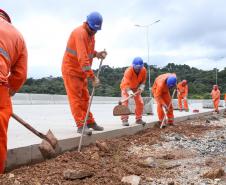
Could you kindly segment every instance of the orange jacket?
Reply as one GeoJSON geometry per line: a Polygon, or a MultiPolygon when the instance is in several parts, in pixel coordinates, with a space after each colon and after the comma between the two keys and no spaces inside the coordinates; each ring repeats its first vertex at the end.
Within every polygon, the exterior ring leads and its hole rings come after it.
{"type": "Polygon", "coordinates": [[[169,98],[170,96],[170,94],[169,89],[166,83],[166,80],[169,76],[174,75],[176,76],[176,74],[168,73],[160,75],[155,79],[155,81],[152,87],[152,91],[154,98],[155,96],[156,101],[160,103],[160,104],[164,104],[164,101],[162,97],[163,94],[168,94],[169,98]]]}
{"type": "Polygon", "coordinates": [[[219,89],[215,90],[213,89],[211,93],[213,101],[214,100],[219,100],[220,98],[220,90],[219,89]]]}
{"type": "Polygon", "coordinates": [[[179,82],[177,85],[177,89],[179,93],[178,92],[178,96],[183,96],[183,97],[188,95],[188,87],[187,83],[184,87],[182,84],[182,82],[179,82]]]}
{"type": "Polygon", "coordinates": [[[92,69],[91,70],[92,62],[92,61],[96,54],[96,50],[94,52],[95,40],[94,36],[90,36],[87,31],[87,24],[83,22],[83,25],[75,29],[74,29],[69,38],[66,49],[63,59],[62,68],[62,73],[80,77],[82,78],[86,78],[88,77],[92,78],[94,77],[94,73],[92,69]]]}
{"type": "Polygon", "coordinates": [[[226,94],[224,94],[224,101],[226,101],[226,94]]]}
{"type": "Polygon", "coordinates": [[[8,85],[14,92],[18,91],[25,81],[27,76],[27,50],[25,42],[22,36],[16,28],[11,24],[6,21],[2,18],[0,18],[0,83],[8,85]]]}
{"type": "Polygon", "coordinates": [[[124,73],[124,76],[121,82],[120,86],[121,90],[126,90],[131,89],[135,91],[138,89],[139,85],[144,84],[145,84],[146,80],[146,70],[144,66],[140,71],[138,75],[135,72],[132,66],[130,67],[128,67],[124,73]]]}

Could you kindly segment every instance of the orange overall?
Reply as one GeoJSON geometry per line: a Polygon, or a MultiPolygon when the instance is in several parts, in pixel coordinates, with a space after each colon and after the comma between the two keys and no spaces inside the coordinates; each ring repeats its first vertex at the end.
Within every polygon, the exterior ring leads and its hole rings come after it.
{"type": "Polygon", "coordinates": [[[152,92],[157,104],[157,110],[159,121],[162,122],[164,118],[163,104],[164,106],[165,104],[168,108],[167,116],[168,118],[168,124],[173,124],[174,120],[173,107],[172,108],[171,98],[170,94],[169,89],[166,83],[167,78],[172,75],[176,75],[174,74],[167,73],[161,75],[156,78],[154,83],[152,87],[152,92]],[[171,102],[171,106],[170,104],[171,102]]]}
{"type": "Polygon", "coordinates": [[[5,163],[7,156],[7,132],[9,120],[12,113],[12,108],[11,101],[9,93],[9,89],[12,92],[17,92],[21,87],[26,80],[27,70],[27,51],[26,46],[24,40],[22,36],[13,25],[9,23],[2,18],[0,18],[0,174],[4,172],[5,163]]]}
{"type": "MultiPolygon", "coordinates": [[[[88,87],[87,78],[94,78],[94,73],[91,68],[92,64],[92,61],[96,54],[94,50],[95,43],[94,36],[90,36],[87,31],[87,25],[85,22],[83,25],[73,30],[69,38],[63,60],[62,67],[62,72],[64,83],[68,97],[72,114],[78,127],[84,126],[83,125],[87,110],[90,96],[89,94],[88,87]]],[[[88,117],[87,124],[94,123],[95,121],[91,112],[90,112],[88,117]]]]}
{"type": "Polygon", "coordinates": [[[188,86],[186,83],[184,86],[183,82],[179,82],[177,86],[177,90],[178,104],[180,110],[182,110],[182,99],[184,103],[184,109],[187,110],[188,110],[187,96],[188,94],[188,86]]]}
{"type": "Polygon", "coordinates": [[[215,111],[218,112],[219,110],[218,109],[220,98],[220,90],[218,89],[213,89],[211,93],[214,106],[215,111]]]}
{"type": "MultiPolygon", "coordinates": [[[[146,70],[144,66],[140,71],[138,75],[135,72],[132,66],[128,68],[127,68],[125,72],[124,71],[124,76],[122,80],[120,85],[121,91],[121,95],[123,99],[127,98],[129,96],[127,92],[128,89],[130,89],[134,92],[136,92],[141,84],[145,84],[146,80],[146,70]]],[[[144,105],[143,100],[141,96],[141,93],[138,93],[135,97],[134,95],[135,107],[136,105],[135,112],[136,120],[138,120],[142,119],[143,109],[144,105]]],[[[129,117],[130,116],[122,116],[121,119],[123,121],[127,121],[129,117]]],[[[128,101],[124,101],[123,105],[128,106],[128,101]]]]}

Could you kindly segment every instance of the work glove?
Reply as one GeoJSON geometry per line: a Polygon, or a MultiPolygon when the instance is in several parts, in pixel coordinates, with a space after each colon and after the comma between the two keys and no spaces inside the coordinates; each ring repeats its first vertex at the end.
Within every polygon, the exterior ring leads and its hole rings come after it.
{"type": "Polygon", "coordinates": [[[107,57],[107,53],[104,49],[104,51],[101,51],[96,53],[96,57],[99,59],[105,59],[106,55],[107,57]]]}
{"type": "Polygon", "coordinates": [[[92,80],[92,85],[93,87],[97,87],[101,84],[100,83],[99,77],[98,79],[95,75],[94,78],[92,80]]]}
{"type": "Polygon", "coordinates": [[[141,84],[138,89],[139,90],[140,90],[142,94],[143,90],[144,92],[145,84],[141,84]]]}
{"type": "Polygon", "coordinates": [[[127,92],[129,96],[134,96],[134,94],[132,90],[128,90],[127,92]]]}

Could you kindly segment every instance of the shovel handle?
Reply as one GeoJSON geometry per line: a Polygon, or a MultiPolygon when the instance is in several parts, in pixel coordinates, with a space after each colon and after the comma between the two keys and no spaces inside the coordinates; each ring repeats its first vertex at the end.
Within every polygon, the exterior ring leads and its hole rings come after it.
{"type": "Polygon", "coordinates": [[[119,104],[121,104],[128,100],[132,97],[136,96],[140,91],[140,90],[137,91],[133,94],[135,95],[131,95],[124,99],[119,101],[119,104]]]}
{"type": "MultiPolygon", "coordinates": [[[[92,89],[92,92],[90,96],[88,107],[87,109],[85,118],[82,131],[79,142],[78,151],[79,153],[81,150],[83,137],[85,128],[87,124],[87,122],[89,115],[90,110],[93,98],[95,91],[95,85],[92,89]]],[[[101,71],[101,69],[104,58],[102,58],[100,62],[97,74],[97,77],[98,79],[101,71]]],[[[105,52],[105,49],[104,50],[105,52]]]]}
{"type": "Polygon", "coordinates": [[[164,126],[164,123],[166,119],[166,115],[168,112],[170,105],[171,107],[172,101],[173,100],[176,90],[177,89],[174,89],[173,94],[172,94],[170,103],[167,107],[167,111],[165,111],[164,107],[163,109],[164,113],[164,117],[161,123],[160,129],[161,128],[164,126]]]}
{"type": "Polygon", "coordinates": [[[12,113],[12,117],[17,121],[20,123],[29,130],[37,136],[41,138],[41,139],[45,139],[46,140],[49,142],[50,142],[48,137],[45,137],[47,136],[43,134],[32,127],[31,125],[24,121],[24,120],[14,113],[12,113]]]}

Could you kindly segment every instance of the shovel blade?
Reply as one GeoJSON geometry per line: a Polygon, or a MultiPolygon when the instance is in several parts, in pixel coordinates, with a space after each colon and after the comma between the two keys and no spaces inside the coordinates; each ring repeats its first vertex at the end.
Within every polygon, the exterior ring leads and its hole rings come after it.
{"type": "Polygon", "coordinates": [[[130,115],[130,111],[128,107],[124,105],[118,105],[114,107],[113,111],[113,115],[115,116],[130,115]]]}
{"type": "Polygon", "coordinates": [[[54,135],[51,130],[48,130],[47,134],[46,135],[47,139],[48,137],[49,143],[53,146],[51,147],[56,148],[58,141],[56,137],[54,135]]]}
{"type": "Polygon", "coordinates": [[[52,158],[56,156],[56,152],[50,143],[45,140],[44,139],[40,145],[39,144],[39,149],[44,159],[48,159],[52,158]]]}

